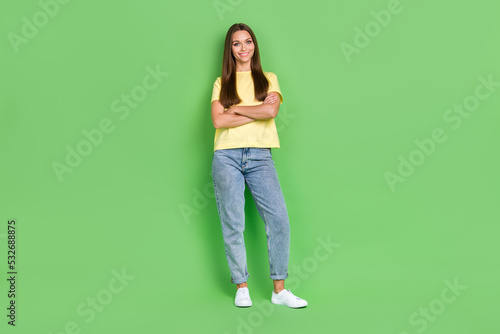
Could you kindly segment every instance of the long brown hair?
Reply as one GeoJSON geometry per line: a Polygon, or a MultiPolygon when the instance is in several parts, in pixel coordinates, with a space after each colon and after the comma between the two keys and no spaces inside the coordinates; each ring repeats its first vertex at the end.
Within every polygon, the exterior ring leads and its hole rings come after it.
{"type": "Polygon", "coordinates": [[[254,44],[254,53],[251,62],[251,73],[254,84],[254,93],[256,101],[264,101],[266,97],[269,86],[269,82],[263,72],[261,64],[257,40],[251,28],[245,24],[241,23],[236,23],[231,26],[226,34],[223,59],[221,82],[220,99],[221,104],[226,108],[228,108],[241,102],[241,100],[237,93],[236,82],[236,63],[232,51],[232,34],[237,31],[244,30],[250,34],[254,44]]]}

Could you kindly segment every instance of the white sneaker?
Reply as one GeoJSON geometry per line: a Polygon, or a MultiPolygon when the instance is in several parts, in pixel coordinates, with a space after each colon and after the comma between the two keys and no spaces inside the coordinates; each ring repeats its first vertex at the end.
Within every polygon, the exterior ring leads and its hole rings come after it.
{"type": "Polygon", "coordinates": [[[300,308],[304,307],[308,305],[307,301],[296,296],[288,289],[284,289],[277,294],[273,291],[272,294],[271,302],[274,304],[279,305],[284,305],[293,308],[300,308]]]}
{"type": "Polygon", "coordinates": [[[238,289],[237,290],[235,300],[235,306],[240,307],[248,307],[252,306],[252,302],[250,298],[249,291],[247,287],[243,287],[238,289]]]}

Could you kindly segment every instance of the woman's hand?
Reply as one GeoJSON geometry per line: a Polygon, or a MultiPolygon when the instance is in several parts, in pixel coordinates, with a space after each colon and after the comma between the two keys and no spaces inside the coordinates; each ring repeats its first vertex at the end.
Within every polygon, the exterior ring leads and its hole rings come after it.
{"type": "Polygon", "coordinates": [[[211,112],[212,120],[213,124],[216,129],[225,128],[231,128],[243,125],[254,121],[255,119],[250,117],[239,115],[235,113],[237,107],[236,106],[226,109],[224,107],[219,100],[213,100],[211,106],[211,112]]]}
{"type": "MultiPolygon", "coordinates": [[[[268,94],[262,104],[272,104],[276,101],[278,97],[274,94],[268,94]]],[[[224,114],[238,114],[236,113],[235,112],[235,106],[231,106],[231,107],[225,110],[224,109],[224,114]]]]}
{"type": "Polygon", "coordinates": [[[276,117],[279,107],[279,103],[274,103],[279,100],[279,96],[277,93],[271,92],[271,94],[267,94],[265,99],[262,103],[258,105],[248,106],[242,106],[234,105],[228,108],[221,112],[222,114],[227,115],[232,115],[245,116],[251,119],[255,120],[268,119],[276,117]]]}
{"type": "Polygon", "coordinates": [[[277,96],[274,94],[270,95],[269,93],[266,97],[266,98],[263,103],[264,104],[270,104],[274,103],[277,99],[277,96]]]}
{"type": "Polygon", "coordinates": [[[223,113],[226,114],[230,114],[234,115],[235,114],[233,106],[232,106],[229,108],[225,109],[223,113]]]}

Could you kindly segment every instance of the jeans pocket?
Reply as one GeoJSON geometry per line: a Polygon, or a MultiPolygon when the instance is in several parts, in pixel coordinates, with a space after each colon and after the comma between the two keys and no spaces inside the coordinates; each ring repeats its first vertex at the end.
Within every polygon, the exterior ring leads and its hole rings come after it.
{"type": "Polygon", "coordinates": [[[268,159],[272,159],[272,153],[271,148],[260,148],[261,152],[265,154],[268,159]]]}

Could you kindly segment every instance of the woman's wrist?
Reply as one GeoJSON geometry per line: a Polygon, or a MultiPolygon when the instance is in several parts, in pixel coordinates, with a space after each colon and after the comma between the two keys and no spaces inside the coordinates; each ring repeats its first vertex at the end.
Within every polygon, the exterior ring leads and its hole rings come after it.
{"type": "Polygon", "coordinates": [[[238,114],[237,110],[238,110],[237,106],[231,106],[228,110],[228,114],[238,114]]]}

